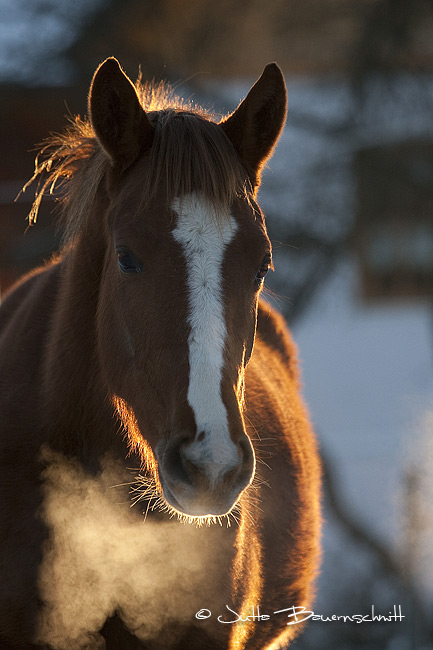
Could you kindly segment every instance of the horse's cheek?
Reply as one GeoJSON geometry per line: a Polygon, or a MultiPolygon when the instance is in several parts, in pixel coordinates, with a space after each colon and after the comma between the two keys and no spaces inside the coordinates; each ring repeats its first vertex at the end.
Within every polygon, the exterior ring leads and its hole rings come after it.
{"type": "MultiPolygon", "coordinates": [[[[98,338],[98,356],[109,391],[118,394],[123,397],[128,384],[128,378],[134,365],[135,349],[135,344],[127,322],[128,315],[125,307],[121,310],[113,308],[117,299],[103,290],[98,308],[97,320],[98,338]]],[[[119,298],[122,291],[119,290],[119,298]]]]}

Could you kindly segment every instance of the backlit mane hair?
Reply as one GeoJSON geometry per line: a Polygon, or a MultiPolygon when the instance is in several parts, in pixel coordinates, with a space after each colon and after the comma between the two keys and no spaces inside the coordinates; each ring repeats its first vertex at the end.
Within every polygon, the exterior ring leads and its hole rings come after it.
{"type": "MultiPolygon", "coordinates": [[[[136,83],[136,89],[142,105],[155,129],[154,139],[148,154],[150,174],[140,180],[142,195],[139,210],[150,201],[162,183],[168,203],[175,197],[181,198],[192,191],[201,191],[215,209],[215,213],[224,214],[236,196],[240,196],[249,201],[253,196],[253,191],[232,145],[210,112],[179,99],[168,84],[141,83],[139,78],[136,83]]],[[[78,117],[73,118],[69,127],[61,134],[55,134],[45,141],[35,161],[35,172],[24,188],[24,192],[33,181],[38,181],[35,197],[28,219],[31,226],[35,223],[42,198],[46,193],[55,194],[62,204],[60,219],[65,242],[71,242],[80,231],[90,213],[100,184],[111,164],[109,158],[100,145],[89,120],[78,117]]]]}

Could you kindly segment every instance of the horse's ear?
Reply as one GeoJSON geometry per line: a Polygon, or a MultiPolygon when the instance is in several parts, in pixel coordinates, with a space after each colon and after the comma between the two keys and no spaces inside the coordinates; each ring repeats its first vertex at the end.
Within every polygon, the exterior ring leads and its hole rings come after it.
{"type": "Polygon", "coordinates": [[[260,171],[266,161],[271,155],[285,122],[287,106],[287,96],[285,82],[281,71],[277,64],[271,63],[266,66],[261,76],[235,111],[220,124],[232,143],[248,173],[253,187],[257,187],[260,181],[260,171]]]}
{"type": "Polygon", "coordinates": [[[110,158],[113,166],[122,172],[134,162],[152,143],[154,130],[145,112],[141,106],[135,87],[123,71],[115,58],[108,58],[99,66],[94,75],[89,92],[89,114],[92,126],[100,143],[110,158]]]}

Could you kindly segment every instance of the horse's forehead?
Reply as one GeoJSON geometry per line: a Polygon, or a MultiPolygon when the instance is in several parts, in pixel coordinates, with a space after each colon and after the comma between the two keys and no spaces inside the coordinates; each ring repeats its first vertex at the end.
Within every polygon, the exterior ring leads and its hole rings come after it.
{"type": "Polygon", "coordinates": [[[172,201],[171,208],[175,216],[176,223],[174,230],[176,234],[175,238],[181,243],[201,247],[206,243],[223,246],[231,241],[238,228],[235,212],[232,208],[212,205],[204,196],[198,194],[191,194],[181,198],[176,198],[172,201]]]}
{"type": "Polygon", "coordinates": [[[195,238],[202,246],[206,243],[211,245],[223,246],[226,252],[232,249],[226,245],[232,242],[237,242],[233,249],[233,254],[238,254],[242,249],[247,256],[259,255],[261,250],[271,246],[268,236],[264,217],[258,205],[237,197],[228,205],[218,205],[210,201],[200,192],[189,194],[183,197],[173,199],[169,207],[169,229],[173,231],[178,230],[178,242],[182,236],[188,240],[195,238]]]}

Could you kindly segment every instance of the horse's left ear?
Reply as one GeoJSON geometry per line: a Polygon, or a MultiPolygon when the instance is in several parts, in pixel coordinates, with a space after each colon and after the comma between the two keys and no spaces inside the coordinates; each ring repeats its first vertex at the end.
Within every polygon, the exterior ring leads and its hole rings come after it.
{"type": "Polygon", "coordinates": [[[152,143],[154,130],[146,114],[141,105],[134,85],[122,70],[117,60],[112,57],[104,61],[95,72],[90,88],[88,102],[90,120],[99,141],[111,160],[113,166],[122,172],[132,164],[152,143]]]}
{"type": "Polygon", "coordinates": [[[266,160],[270,157],[285,123],[287,107],[287,94],[284,79],[281,71],[277,64],[271,62],[265,68],[261,76],[235,111],[220,124],[232,143],[248,173],[253,187],[258,187],[260,180],[260,172],[266,160]]]}

